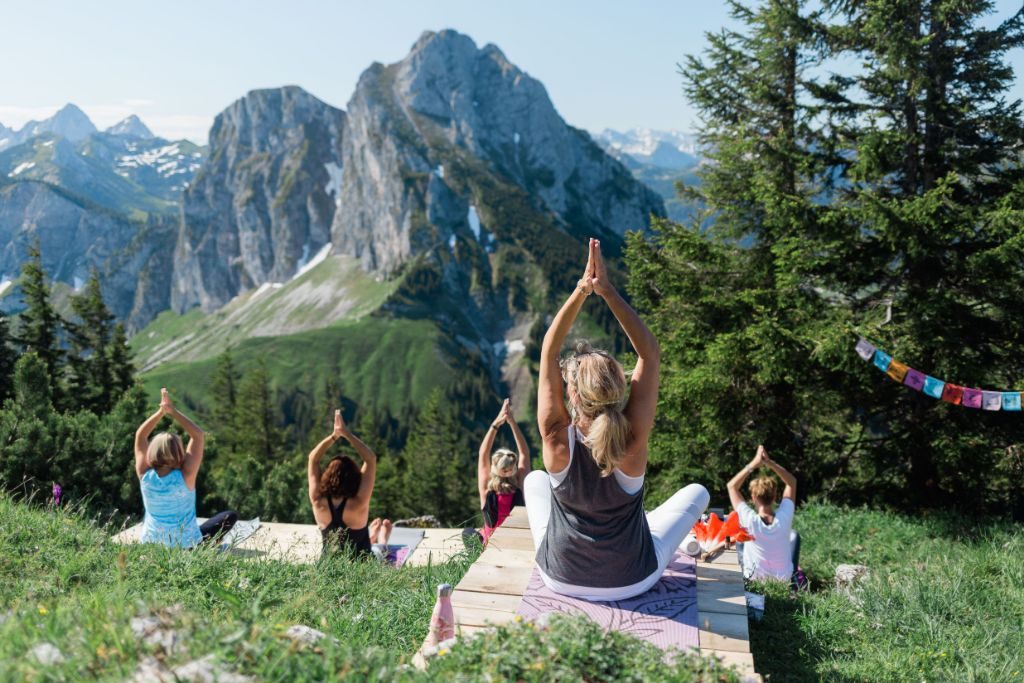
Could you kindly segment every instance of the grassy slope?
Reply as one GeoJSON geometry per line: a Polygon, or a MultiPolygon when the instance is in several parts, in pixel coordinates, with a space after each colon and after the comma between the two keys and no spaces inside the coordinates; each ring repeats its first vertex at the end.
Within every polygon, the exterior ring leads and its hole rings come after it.
{"type": "Polygon", "coordinates": [[[204,314],[196,308],[182,315],[169,311],[164,312],[131,339],[131,343],[138,365],[145,369],[160,361],[200,360],[216,356],[226,348],[253,337],[282,335],[325,326],[343,320],[357,320],[376,310],[397,285],[397,280],[378,282],[360,269],[357,260],[342,256],[331,256],[304,274],[280,287],[255,295],[255,290],[247,292],[212,314],[204,314]]]}
{"type": "Polygon", "coordinates": [[[424,674],[405,666],[425,634],[437,583],[456,583],[472,558],[467,555],[434,567],[393,569],[376,563],[336,557],[314,566],[294,566],[267,560],[248,560],[204,548],[189,552],[150,546],[117,546],[108,541],[107,531],[71,512],[27,508],[0,494],[0,680],[123,680],[133,674],[140,658],[155,654],[171,667],[211,654],[228,670],[270,681],[311,680],[579,680],[584,672],[593,680],[735,681],[734,677],[717,666],[695,658],[682,659],[674,668],[663,663],[654,647],[624,636],[606,637],[593,625],[576,622],[554,623],[548,635],[522,625],[502,629],[496,636],[497,648],[472,645],[446,653],[424,674]],[[180,604],[182,608],[167,620],[181,639],[168,653],[131,635],[130,620],[180,604]],[[296,622],[317,628],[338,639],[338,644],[324,640],[315,648],[293,645],[283,632],[296,622]],[[58,647],[67,661],[49,667],[38,663],[25,653],[45,641],[58,647]]]}
{"type": "MultiPolygon", "coordinates": [[[[265,358],[273,386],[307,391],[311,395],[319,393],[327,377],[337,378],[344,396],[361,407],[389,409],[395,416],[409,406],[420,405],[434,387],[446,385],[455,374],[440,350],[442,335],[431,321],[369,317],[359,321],[340,323],[327,328],[278,337],[264,337],[245,340],[232,350],[239,367],[242,371],[261,357],[265,358]]],[[[149,394],[158,395],[160,387],[166,387],[193,405],[208,406],[211,398],[207,393],[216,359],[211,358],[203,361],[164,364],[142,377],[149,394]]]]}
{"type": "Polygon", "coordinates": [[[774,681],[1024,681],[1024,527],[1009,524],[972,528],[947,519],[909,518],[868,510],[849,511],[823,504],[808,504],[797,510],[796,525],[802,536],[801,564],[810,575],[813,590],[790,599],[788,588],[755,583],[751,590],[769,593],[765,621],[752,625],[751,640],[757,671],[774,681]],[[836,565],[843,563],[865,564],[872,574],[862,587],[850,594],[830,589],[836,565]]]}

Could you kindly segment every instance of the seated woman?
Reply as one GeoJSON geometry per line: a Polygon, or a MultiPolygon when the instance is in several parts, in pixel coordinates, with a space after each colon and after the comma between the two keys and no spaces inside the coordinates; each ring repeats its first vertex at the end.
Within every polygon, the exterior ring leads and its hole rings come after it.
{"type": "Polygon", "coordinates": [[[139,478],[145,513],[140,542],[161,544],[173,547],[190,548],[205,540],[216,537],[232,528],[237,520],[237,514],[231,510],[219,513],[200,526],[196,518],[196,481],[204,453],[204,435],[201,429],[173,406],[166,389],[161,389],[160,408],[137,429],[134,444],[136,472],[139,478]],[[189,437],[188,447],[184,447],[181,439],[175,433],[163,432],[150,439],[152,432],[165,416],[169,416],[185,430],[189,437]]]}
{"type": "Polygon", "coordinates": [[[798,564],[800,543],[799,535],[792,530],[795,508],[796,478],[782,466],[770,459],[763,446],[759,446],[752,461],[727,483],[727,487],[731,503],[738,514],[740,523],[755,539],[738,545],[738,554],[745,578],[790,581],[798,564]],[[777,510],[772,509],[778,499],[777,482],[769,476],[761,477],[751,482],[750,490],[756,510],[746,503],[740,491],[742,485],[749,475],[762,465],[770,468],[786,483],[777,510]]]}
{"type": "Polygon", "coordinates": [[[652,333],[609,282],[598,240],[591,240],[589,261],[583,278],[555,317],[543,340],[538,395],[538,420],[543,443],[544,472],[532,472],[525,480],[526,509],[537,550],[536,558],[542,580],[553,592],[588,600],[618,600],[638,595],[655,586],[683,539],[708,505],[709,495],[704,487],[694,483],[680,490],[652,512],[644,514],[642,491],[648,456],[648,440],[654,423],[659,379],[660,348],[652,333]],[[587,296],[595,291],[607,304],[628,337],[638,357],[627,402],[624,368],[610,355],[580,343],[559,370],[559,352],[587,296]],[[563,380],[567,388],[569,408],[564,403],[563,380]]]}
{"type": "Polygon", "coordinates": [[[344,423],[340,410],[336,410],[333,433],[324,439],[310,452],[308,462],[308,492],[315,520],[321,531],[324,551],[349,549],[359,554],[374,553],[374,544],[381,540],[385,545],[391,530],[391,521],[375,519],[372,526],[368,524],[369,506],[375,482],[377,457],[370,448],[350,431],[344,423]],[[364,462],[361,467],[347,456],[337,456],[331,459],[326,468],[321,472],[320,460],[329,448],[343,437],[356,451],[364,462]]]}
{"type": "Polygon", "coordinates": [[[512,414],[509,399],[505,399],[499,415],[491,425],[479,448],[478,471],[478,487],[484,522],[482,537],[485,544],[496,528],[502,524],[509,515],[513,507],[525,505],[522,492],[523,481],[530,470],[530,452],[524,436],[512,414]],[[511,427],[519,454],[503,448],[492,452],[495,436],[504,423],[511,427]]]}

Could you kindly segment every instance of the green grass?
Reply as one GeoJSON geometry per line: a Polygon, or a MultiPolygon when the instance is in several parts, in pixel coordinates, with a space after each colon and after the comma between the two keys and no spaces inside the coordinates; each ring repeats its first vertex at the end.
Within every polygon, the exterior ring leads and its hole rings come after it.
{"type": "MultiPolygon", "coordinates": [[[[336,379],[345,397],[362,408],[387,411],[396,416],[421,404],[435,387],[447,385],[456,375],[442,349],[442,334],[432,321],[369,317],[359,321],[336,324],[330,327],[286,336],[247,339],[231,350],[238,368],[243,371],[261,357],[265,358],[272,385],[286,392],[318,397],[328,376],[336,379]]],[[[207,394],[216,358],[186,363],[167,363],[142,376],[148,394],[158,396],[160,387],[166,387],[177,395],[185,397],[190,404],[208,408],[212,398],[207,394]]]]}
{"type": "Polygon", "coordinates": [[[751,625],[751,645],[758,672],[778,681],[1024,681],[1024,528],[1006,522],[974,523],[948,518],[910,518],[877,511],[844,509],[824,504],[807,504],[798,509],[795,525],[802,537],[801,564],[811,579],[812,591],[791,598],[787,587],[758,583],[748,589],[768,593],[765,620],[751,625]],[[872,573],[860,587],[849,593],[832,588],[835,567],[842,563],[865,564],[872,573]]]}
{"type": "Polygon", "coordinates": [[[362,270],[354,258],[333,255],[302,275],[278,288],[255,295],[255,290],[244,293],[214,313],[206,314],[195,308],[182,315],[166,310],[132,338],[130,342],[138,364],[144,370],[163,362],[201,360],[211,358],[249,338],[285,335],[323,327],[338,322],[358,320],[379,308],[397,285],[397,281],[378,281],[362,270]]]}
{"type": "Polygon", "coordinates": [[[370,561],[335,557],[310,566],[295,566],[270,560],[246,559],[205,548],[187,552],[149,545],[117,546],[108,539],[109,531],[72,511],[32,508],[0,495],[0,680],[76,681],[86,679],[121,681],[133,675],[140,660],[154,655],[171,668],[211,654],[227,670],[269,681],[314,680],[399,680],[403,681],[552,680],[615,680],[734,681],[736,677],[715,664],[691,657],[667,665],[653,646],[619,634],[605,636],[596,625],[575,620],[553,622],[548,633],[523,624],[500,629],[491,640],[456,647],[439,656],[425,673],[412,669],[408,663],[425,635],[437,583],[456,583],[473,558],[468,553],[438,566],[395,569],[370,561]],[[165,652],[161,646],[143,642],[130,631],[132,617],[162,615],[168,628],[178,633],[180,644],[165,652]],[[293,644],[283,633],[294,623],[315,627],[339,641],[322,640],[314,647],[293,644]],[[44,641],[58,647],[66,661],[52,665],[38,664],[27,652],[44,641]]]}

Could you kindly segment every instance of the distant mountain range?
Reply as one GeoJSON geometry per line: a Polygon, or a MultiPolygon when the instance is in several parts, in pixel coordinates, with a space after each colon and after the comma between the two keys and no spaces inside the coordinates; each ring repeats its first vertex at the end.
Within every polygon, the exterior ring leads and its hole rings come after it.
{"type": "MultiPolygon", "coordinates": [[[[75,105],[16,131],[0,127],[0,239],[0,274],[5,282],[15,278],[29,240],[40,239],[46,270],[67,291],[81,283],[93,267],[100,269],[105,296],[116,314],[128,322],[140,364],[165,383],[199,385],[214,355],[231,346],[244,366],[273,337],[276,357],[322,365],[308,357],[313,332],[321,351],[339,362],[346,343],[371,343],[385,328],[396,346],[377,345],[403,355],[408,339],[429,339],[436,351],[404,366],[409,376],[391,377],[388,365],[360,370],[366,377],[345,388],[372,402],[382,381],[395,388],[374,409],[396,416],[433,386],[464,386],[466,369],[492,389],[528,396],[532,383],[528,356],[535,323],[549,313],[552,297],[576,283],[586,237],[599,236],[612,256],[620,250],[626,230],[647,229],[651,215],[666,215],[665,184],[699,166],[699,154],[690,136],[652,131],[604,132],[595,137],[562,121],[542,84],[520,70],[494,45],[479,46],[457,31],[425,32],[402,61],[367,67],[343,111],[294,86],[252,91],[228,106],[213,122],[208,148],[157,138],[134,116],[100,132],[75,105]]],[[[0,283],[3,307],[17,310],[17,288],[0,283]]],[[[596,333],[601,327],[585,315],[580,322],[596,333]]]]}

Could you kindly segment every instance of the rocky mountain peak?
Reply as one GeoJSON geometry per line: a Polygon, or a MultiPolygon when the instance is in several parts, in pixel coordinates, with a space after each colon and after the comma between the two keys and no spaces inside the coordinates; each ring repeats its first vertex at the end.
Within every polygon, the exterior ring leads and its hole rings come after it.
{"type": "Polygon", "coordinates": [[[330,228],[340,194],[341,157],[340,150],[346,114],[325,103],[295,85],[279,88],[250,91],[217,116],[210,131],[208,160],[184,194],[181,229],[176,250],[172,307],[181,312],[197,305],[208,311],[219,307],[243,291],[268,283],[286,281],[314,254],[330,241],[330,228]]]}
{"type": "Polygon", "coordinates": [[[85,139],[97,131],[96,127],[85,113],[74,104],[68,103],[49,118],[39,122],[30,122],[19,132],[24,135],[28,131],[30,136],[35,136],[44,133],[52,133],[63,137],[72,142],[77,142],[85,139]]]}
{"type": "Polygon", "coordinates": [[[133,114],[118,122],[104,131],[104,132],[110,135],[148,139],[155,137],[151,131],[141,120],[138,116],[133,114]]]}

